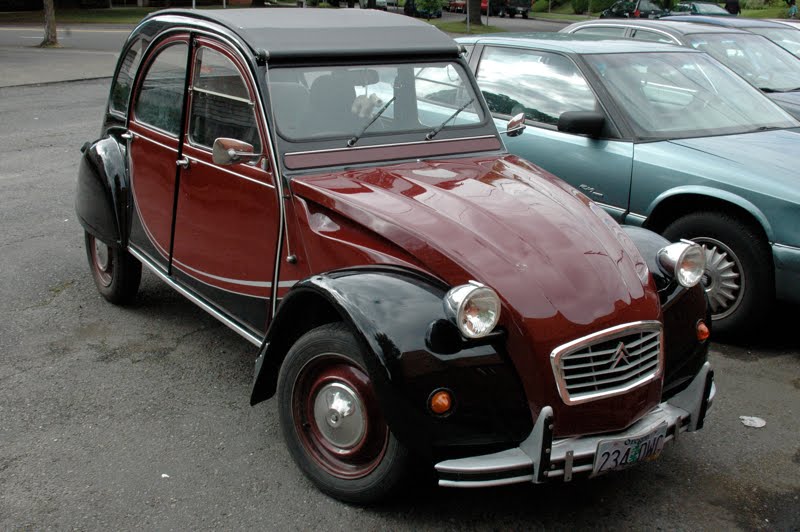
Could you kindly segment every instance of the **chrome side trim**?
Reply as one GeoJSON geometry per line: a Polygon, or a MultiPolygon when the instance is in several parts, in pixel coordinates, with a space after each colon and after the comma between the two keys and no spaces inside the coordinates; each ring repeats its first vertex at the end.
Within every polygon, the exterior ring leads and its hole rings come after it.
{"type": "Polygon", "coordinates": [[[258,347],[262,345],[263,339],[251,333],[227,317],[215,308],[189,290],[181,286],[172,279],[158,267],[150,263],[147,256],[129,245],[128,251],[163,281],[218,320],[243,337],[252,344],[258,347]]]}
{"type": "Polygon", "coordinates": [[[552,351],[550,356],[552,368],[560,396],[565,404],[570,405],[579,404],[603,398],[620,395],[647,383],[661,378],[664,366],[664,338],[663,327],[659,321],[647,320],[618,325],[577,339],[557,347],[552,351]],[[621,386],[614,386],[591,393],[582,393],[576,397],[572,397],[562,370],[561,359],[577,351],[597,343],[627,335],[647,332],[658,332],[658,350],[656,371],[621,386]]]}
{"type": "Polygon", "coordinates": [[[364,146],[337,148],[317,150],[293,152],[287,152],[284,156],[315,154],[341,152],[349,152],[381,148],[402,146],[423,145],[427,145],[441,143],[450,143],[470,140],[489,139],[493,139],[498,138],[494,135],[480,135],[482,136],[462,137],[451,139],[447,139],[424,141],[419,141],[399,143],[394,143],[364,146]]]}
{"type": "Polygon", "coordinates": [[[645,223],[648,218],[645,216],[630,212],[626,215],[624,223],[633,224],[637,224],[641,226],[645,223]],[[634,220],[628,221],[629,218],[634,220]]]}
{"type": "Polygon", "coordinates": [[[784,244],[777,243],[773,243],[772,246],[775,247],[781,248],[792,251],[796,252],[800,252],[800,247],[797,247],[784,244]]]}
{"type": "MultiPolygon", "coordinates": [[[[173,263],[180,265],[180,266],[198,274],[217,280],[234,284],[245,286],[270,288],[274,285],[272,282],[262,281],[251,281],[229,278],[215,275],[196,269],[181,262],[173,258],[173,263]]],[[[300,281],[298,280],[290,280],[288,281],[283,281],[279,283],[279,287],[290,287],[300,281]]]]}

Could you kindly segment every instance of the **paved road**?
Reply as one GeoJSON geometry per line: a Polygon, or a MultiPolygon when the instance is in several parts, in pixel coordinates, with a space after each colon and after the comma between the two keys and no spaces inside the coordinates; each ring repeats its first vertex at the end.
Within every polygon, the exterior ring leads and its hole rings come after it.
{"type": "Polygon", "coordinates": [[[659,461],[592,481],[551,487],[523,486],[475,491],[426,488],[378,508],[364,509],[343,505],[318,493],[293,465],[280,437],[274,399],[252,408],[247,403],[255,354],[253,347],[176,294],[147,273],[137,303],[124,309],[102,301],[92,284],[72,203],[80,144],[96,135],[108,89],[107,79],[26,87],[0,88],[0,444],[0,530],[50,528],[96,530],[165,529],[362,529],[457,530],[558,528],[758,530],[797,530],[800,526],[800,343],[795,336],[797,308],[781,309],[787,317],[765,331],[769,344],[744,347],[715,345],[711,358],[717,370],[719,394],[706,429],[669,446],[659,461]],[[740,424],[739,415],[758,415],[768,422],[761,430],[740,424]]]}

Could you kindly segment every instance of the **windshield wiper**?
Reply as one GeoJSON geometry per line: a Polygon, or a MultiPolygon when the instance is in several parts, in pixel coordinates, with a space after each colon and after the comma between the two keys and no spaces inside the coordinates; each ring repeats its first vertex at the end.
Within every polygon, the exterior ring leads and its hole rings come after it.
{"type": "Polygon", "coordinates": [[[475,98],[473,97],[458,109],[452,114],[444,121],[438,126],[427,134],[425,138],[427,140],[431,140],[444,128],[446,124],[452,120],[468,106],[473,102],[475,98]]]}
{"type": "Polygon", "coordinates": [[[365,126],[347,142],[347,147],[353,147],[360,138],[366,131],[382,114],[388,108],[391,103],[393,103],[396,97],[393,97],[376,112],[365,126]]]}
{"type": "Polygon", "coordinates": [[[758,89],[765,93],[784,93],[800,91],[800,87],[791,88],[785,89],[778,89],[765,87],[761,87],[758,89]]]}

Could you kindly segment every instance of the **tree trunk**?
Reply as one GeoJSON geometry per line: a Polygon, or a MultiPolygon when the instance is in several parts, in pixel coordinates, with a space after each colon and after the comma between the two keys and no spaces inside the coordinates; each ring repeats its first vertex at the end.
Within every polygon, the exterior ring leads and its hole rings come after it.
{"type": "Polygon", "coordinates": [[[481,0],[466,0],[469,4],[469,16],[470,24],[475,26],[479,26],[483,25],[481,17],[481,0]]]}
{"type": "Polygon", "coordinates": [[[55,17],[54,0],[43,0],[44,13],[45,35],[43,40],[40,44],[41,47],[51,47],[58,46],[58,42],[55,17]]]}

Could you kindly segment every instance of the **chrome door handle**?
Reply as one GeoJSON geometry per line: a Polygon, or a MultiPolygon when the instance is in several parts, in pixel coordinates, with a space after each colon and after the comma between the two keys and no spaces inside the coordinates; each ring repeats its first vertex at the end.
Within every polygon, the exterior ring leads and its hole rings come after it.
{"type": "Polygon", "coordinates": [[[133,140],[134,138],[134,134],[129,132],[124,133],[120,134],[120,138],[127,140],[133,140]]]}
{"type": "Polygon", "coordinates": [[[177,160],[176,161],[176,165],[181,167],[185,169],[188,169],[190,165],[190,161],[187,156],[182,158],[177,160]]]}

